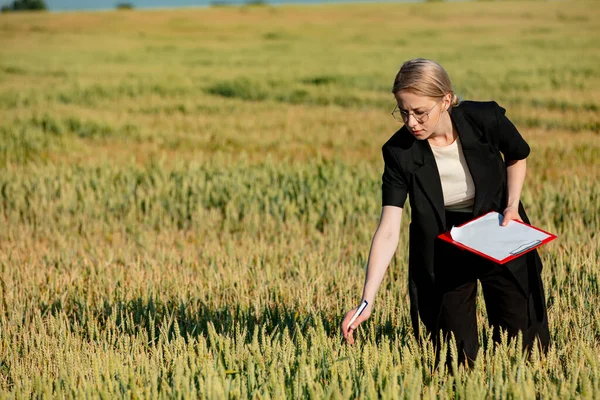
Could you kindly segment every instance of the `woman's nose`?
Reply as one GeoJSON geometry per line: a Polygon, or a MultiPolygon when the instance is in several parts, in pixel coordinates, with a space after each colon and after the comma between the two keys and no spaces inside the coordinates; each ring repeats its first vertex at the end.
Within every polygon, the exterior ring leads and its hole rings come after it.
{"type": "Polygon", "coordinates": [[[408,117],[407,121],[407,125],[412,128],[418,125],[418,122],[414,116],[415,115],[409,114],[408,117]]]}

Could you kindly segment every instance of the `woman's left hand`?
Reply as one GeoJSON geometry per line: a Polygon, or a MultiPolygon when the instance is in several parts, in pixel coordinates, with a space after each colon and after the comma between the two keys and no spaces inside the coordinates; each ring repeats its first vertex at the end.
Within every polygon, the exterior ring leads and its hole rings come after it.
{"type": "Polygon", "coordinates": [[[502,220],[501,226],[507,226],[510,220],[516,220],[522,222],[523,222],[518,212],[518,207],[516,206],[508,206],[504,211],[503,216],[504,214],[503,222],[502,220]]]}

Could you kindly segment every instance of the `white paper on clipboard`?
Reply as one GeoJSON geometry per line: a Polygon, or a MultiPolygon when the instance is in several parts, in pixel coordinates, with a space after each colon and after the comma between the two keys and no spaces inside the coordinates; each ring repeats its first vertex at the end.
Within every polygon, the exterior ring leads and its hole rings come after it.
{"type": "Polygon", "coordinates": [[[496,212],[491,212],[460,227],[452,227],[450,234],[453,240],[498,260],[502,260],[511,256],[517,255],[524,252],[529,249],[538,245],[551,236],[551,235],[524,224],[512,221],[506,226],[500,226],[504,216],[496,212]]]}

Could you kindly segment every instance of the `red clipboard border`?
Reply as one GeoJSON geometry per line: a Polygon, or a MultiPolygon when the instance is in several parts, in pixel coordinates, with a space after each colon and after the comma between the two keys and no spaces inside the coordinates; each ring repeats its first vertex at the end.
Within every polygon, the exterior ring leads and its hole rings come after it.
{"type": "MultiPolygon", "coordinates": [[[[558,236],[551,233],[523,222],[515,220],[511,220],[510,223],[519,223],[549,235],[549,237],[545,239],[540,243],[518,254],[510,256],[504,259],[500,260],[478,251],[461,243],[455,241],[451,238],[450,231],[445,232],[437,236],[439,238],[458,247],[476,254],[499,264],[504,264],[521,256],[535,249],[556,239],[558,236]]],[[[455,227],[461,227],[487,215],[495,212],[494,210],[489,212],[471,220],[457,226],[455,227]]]]}

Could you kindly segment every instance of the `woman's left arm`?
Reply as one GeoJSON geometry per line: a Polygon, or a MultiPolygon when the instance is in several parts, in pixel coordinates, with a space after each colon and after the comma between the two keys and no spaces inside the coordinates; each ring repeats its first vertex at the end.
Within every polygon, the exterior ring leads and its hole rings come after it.
{"type": "Polygon", "coordinates": [[[507,205],[504,211],[504,218],[501,225],[505,226],[512,220],[522,221],[522,220],[518,212],[521,192],[526,174],[526,159],[519,160],[506,160],[507,170],[507,182],[508,198],[507,205]]]}

